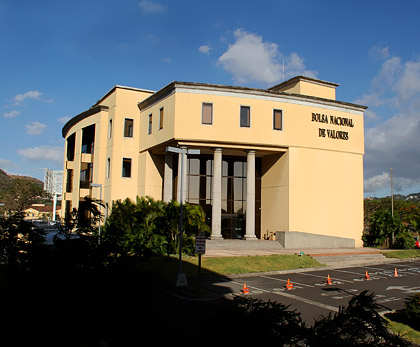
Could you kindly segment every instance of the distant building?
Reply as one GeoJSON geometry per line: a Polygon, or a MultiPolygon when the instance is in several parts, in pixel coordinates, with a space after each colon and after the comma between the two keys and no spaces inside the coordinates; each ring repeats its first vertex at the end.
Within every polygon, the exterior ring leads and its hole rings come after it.
{"type": "Polygon", "coordinates": [[[52,196],[54,196],[54,194],[58,194],[57,197],[58,200],[61,200],[61,196],[63,188],[63,171],[61,170],[53,170],[45,169],[44,178],[44,190],[48,191],[51,195],[52,196]]]}
{"type": "Polygon", "coordinates": [[[62,208],[63,214],[68,214],[73,207],[84,210],[84,197],[102,198],[110,207],[114,200],[147,196],[166,201],[180,198],[181,178],[183,182],[183,201],[202,206],[212,230],[211,238],[276,239],[287,248],[328,247],[349,247],[360,246],[363,229],[363,186],[364,112],[366,107],[336,100],[335,91],[337,84],[316,79],[299,76],[268,89],[260,89],[199,83],[173,82],[156,92],[128,87],[115,86],[92,107],[68,121],[62,131],[65,140],[64,179],[62,208]],[[200,150],[200,154],[186,157],[184,174],[181,175],[181,155],[166,152],[167,146],[200,150]]]}
{"type": "MultiPolygon", "coordinates": [[[[53,220],[53,206],[47,206],[43,204],[33,204],[28,208],[24,210],[24,219],[27,220],[53,220]]],[[[61,207],[57,207],[56,213],[59,217],[61,207]]]]}

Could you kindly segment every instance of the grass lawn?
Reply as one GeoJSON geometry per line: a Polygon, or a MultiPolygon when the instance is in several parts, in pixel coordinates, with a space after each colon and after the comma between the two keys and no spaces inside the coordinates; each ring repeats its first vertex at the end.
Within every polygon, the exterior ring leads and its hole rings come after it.
{"type": "Polygon", "coordinates": [[[384,318],[388,321],[388,328],[397,334],[410,341],[415,343],[420,344],[420,331],[416,330],[410,326],[403,323],[404,321],[401,313],[395,312],[386,314],[384,318]]]}
{"type": "Polygon", "coordinates": [[[388,251],[382,253],[387,257],[392,258],[404,259],[409,258],[411,258],[420,257],[420,250],[413,249],[407,249],[409,250],[404,250],[388,251]]]}
{"type": "MultiPolygon", "coordinates": [[[[236,274],[256,272],[263,272],[318,267],[324,266],[314,259],[306,255],[301,256],[297,255],[270,255],[266,256],[249,256],[206,258],[203,257],[201,261],[201,275],[209,275],[213,274],[222,275],[236,274]]],[[[154,260],[147,263],[146,269],[160,273],[164,278],[173,279],[178,270],[179,264],[178,258],[174,256],[170,258],[165,258],[158,261],[154,260]]],[[[182,270],[186,275],[195,277],[198,273],[198,267],[199,257],[182,256],[182,270]]],[[[145,264],[142,264],[143,268],[145,264]]]]}

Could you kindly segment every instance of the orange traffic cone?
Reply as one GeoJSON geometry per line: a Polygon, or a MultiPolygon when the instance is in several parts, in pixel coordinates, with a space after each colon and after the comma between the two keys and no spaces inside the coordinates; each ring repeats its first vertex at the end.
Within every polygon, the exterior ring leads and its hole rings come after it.
{"type": "Polygon", "coordinates": [[[327,280],[327,284],[330,285],[332,284],[332,281],[329,274],[328,275],[327,280]]]}
{"type": "Polygon", "coordinates": [[[366,271],[366,274],[364,278],[366,279],[364,280],[369,280],[370,278],[369,273],[368,275],[368,271],[366,271]]]}
{"type": "Polygon", "coordinates": [[[249,292],[249,288],[247,287],[245,283],[244,283],[242,291],[244,294],[248,294],[249,292]]]}
{"type": "Polygon", "coordinates": [[[288,290],[293,289],[293,282],[292,284],[288,278],[286,286],[287,291],[288,290]]]}
{"type": "Polygon", "coordinates": [[[398,273],[397,272],[397,268],[395,268],[394,277],[399,277],[398,273]]]}

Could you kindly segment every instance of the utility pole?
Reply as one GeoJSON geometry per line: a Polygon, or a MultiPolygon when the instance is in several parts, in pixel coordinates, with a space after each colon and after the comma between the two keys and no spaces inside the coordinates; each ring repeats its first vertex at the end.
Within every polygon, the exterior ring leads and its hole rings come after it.
{"type": "Polygon", "coordinates": [[[392,218],[394,215],[394,210],[393,193],[393,170],[391,167],[391,208],[392,218]]]}
{"type": "MultiPolygon", "coordinates": [[[[391,167],[391,211],[392,219],[394,216],[394,209],[393,192],[393,170],[391,167]]],[[[393,246],[394,243],[394,231],[392,231],[392,237],[391,242],[393,246]]]]}

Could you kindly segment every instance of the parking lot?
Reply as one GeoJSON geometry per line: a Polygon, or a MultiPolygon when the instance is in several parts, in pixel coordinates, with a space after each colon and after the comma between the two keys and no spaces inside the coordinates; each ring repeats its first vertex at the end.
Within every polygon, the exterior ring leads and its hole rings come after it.
{"type": "Polygon", "coordinates": [[[389,311],[403,308],[405,299],[410,296],[420,291],[420,260],[403,261],[396,261],[391,263],[341,268],[324,268],[319,270],[301,271],[284,273],[256,274],[225,278],[219,282],[208,283],[208,289],[229,296],[242,295],[280,302],[301,313],[304,320],[310,324],[321,315],[338,312],[340,306],[345,306],[352,296],[356,295],[366,289],[375,294],[377,303],[381,305],[379,312],[389,311]],[[249,290],[249,294],[243,294],[244,284],[249,290]],[[293,288],[286,289],[288,279],[293,288]],[[326,283],[329,275],[332,284],[326,283]]]}

